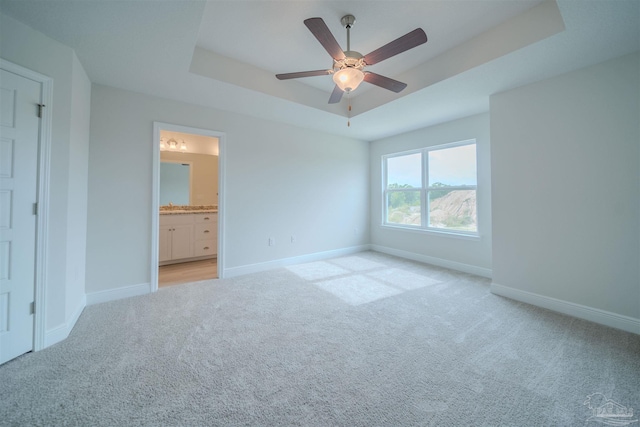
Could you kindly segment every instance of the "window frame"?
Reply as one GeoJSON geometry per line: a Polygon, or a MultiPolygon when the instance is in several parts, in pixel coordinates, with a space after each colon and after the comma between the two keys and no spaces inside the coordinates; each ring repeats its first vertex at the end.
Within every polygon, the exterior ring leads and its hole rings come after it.
{"type": "Polygon", "coordinates": [[[432,233],[464,238],[478,239],[480,235],[480,211],[478,207],[479,202],[478,177],[478,149],[477,138],[470,139],[399,152],[383,154],[381,158],[382,166],[382,227],[408,231],[432,233]],[[429,192],[442,189],[437,187],[431,187],[429,181],[429,152],[458,147],[468,145],[475,145],[476,153],[475,159],[476,167],[476,186],[466,186],[446,187],[452,190],[476,190],[476,203],[477,227],[476,231],[458,230],[429,226],[429,192]],[[415,154],[421,153],[421,172],[422,176],[420,188],[394,189],[388,189],[388,159],[415,154]],[[421,225],[403,224],[388,222],[388,207],[389,193],[419,191],[420,195],[421,225]]]}

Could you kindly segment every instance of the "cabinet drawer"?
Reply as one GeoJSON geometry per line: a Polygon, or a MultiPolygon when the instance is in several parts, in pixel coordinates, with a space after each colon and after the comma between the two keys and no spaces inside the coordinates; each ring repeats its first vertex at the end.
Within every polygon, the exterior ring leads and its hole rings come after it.
{"type": "Polygon", "coordinates": [[[195,240],[200,240],[204,239],[205,240],[214,238],[216,234],[217,222],[212,223],[196,223],[195,228],[195,240]]]}
{"type": "Polygon", "coordinates": [[[208,240],[200,240],[196,242],[195,247],[195,256],[201,256],[214,255],[216,252],[216,239],[210,239],[208,240]]]}
{"type": "Polygon", "coordinates": [[[217,213],[207,213],[203,214],[194,214],[195,224],[201,223],[208,223],[217,222],[217,213]]]}

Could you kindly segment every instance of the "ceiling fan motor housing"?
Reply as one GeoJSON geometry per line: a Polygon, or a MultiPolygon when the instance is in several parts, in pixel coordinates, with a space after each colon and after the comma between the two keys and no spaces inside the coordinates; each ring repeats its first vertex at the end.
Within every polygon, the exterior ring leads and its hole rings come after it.
{"type": "Polygon", "coordinates": [[[340,60],[334,60],[333,68],[334,72],[338,71],[345,68],[355,68],[362,71],[366,64],[363,59],[363,55],[361,53],[354,51],[344,51],[345,58],[340,60]]]}

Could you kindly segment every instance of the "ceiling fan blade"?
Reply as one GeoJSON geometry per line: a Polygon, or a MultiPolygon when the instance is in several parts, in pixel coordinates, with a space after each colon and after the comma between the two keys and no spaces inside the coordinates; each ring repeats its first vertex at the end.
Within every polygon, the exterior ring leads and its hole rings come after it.
{"type": "Polygon", "coordinates": [[[364,77],[364,81],[392,91],[396,93],[401,92],[405,87],[406,89],[407,84],[392,79],[375,73],[370,72],[366,72],[364,77]]]}
{"type": "Polygon", "coordinates": [[[425,32],[420,28],[418,28],[364,56],[364,62],[368,65],[372,65],[420,45],[427,42],[427,37],[425,32]]]}
{"type": "Polygon", "coordinates": [[[330,55],[333,59],[337,60],[344,59],[345,57],[344,53],[322,18],[316,17],[318,18],[311,18],[304,20],[304,23],[330,55]]]}
{"type": "Polygon", "coordinates": [[[292,79],[297,78],[317,76],[326,75],[331,74],[332,70],[328,70],[316,70],[312,71],[298,72],[279,74],[276,75],[276,78],[280,80],[292,79]]]}
{"type": "Polygon", "coordinates": [[[340,102],[344,92],[336,85],[329,99],[328,103],[330,104],[334,104],[340,102]]]}

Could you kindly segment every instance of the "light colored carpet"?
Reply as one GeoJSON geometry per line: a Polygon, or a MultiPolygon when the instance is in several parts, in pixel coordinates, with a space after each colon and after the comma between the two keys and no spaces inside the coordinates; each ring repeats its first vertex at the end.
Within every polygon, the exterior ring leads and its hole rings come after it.
{"type": "Polygon", "coordinates": [[[286,426],[394,426],[417,425],[450,426],[490,426],[597,425],[585,400],[595,392],[640,413],[640,336],[567,317],[489,294],[489,280],[371,252],[229,279],[169,287],[154,294],[87,307],[67,340],[43,351],[22,356],[0,367],[0,425],[157,426],[286,426]]]}

